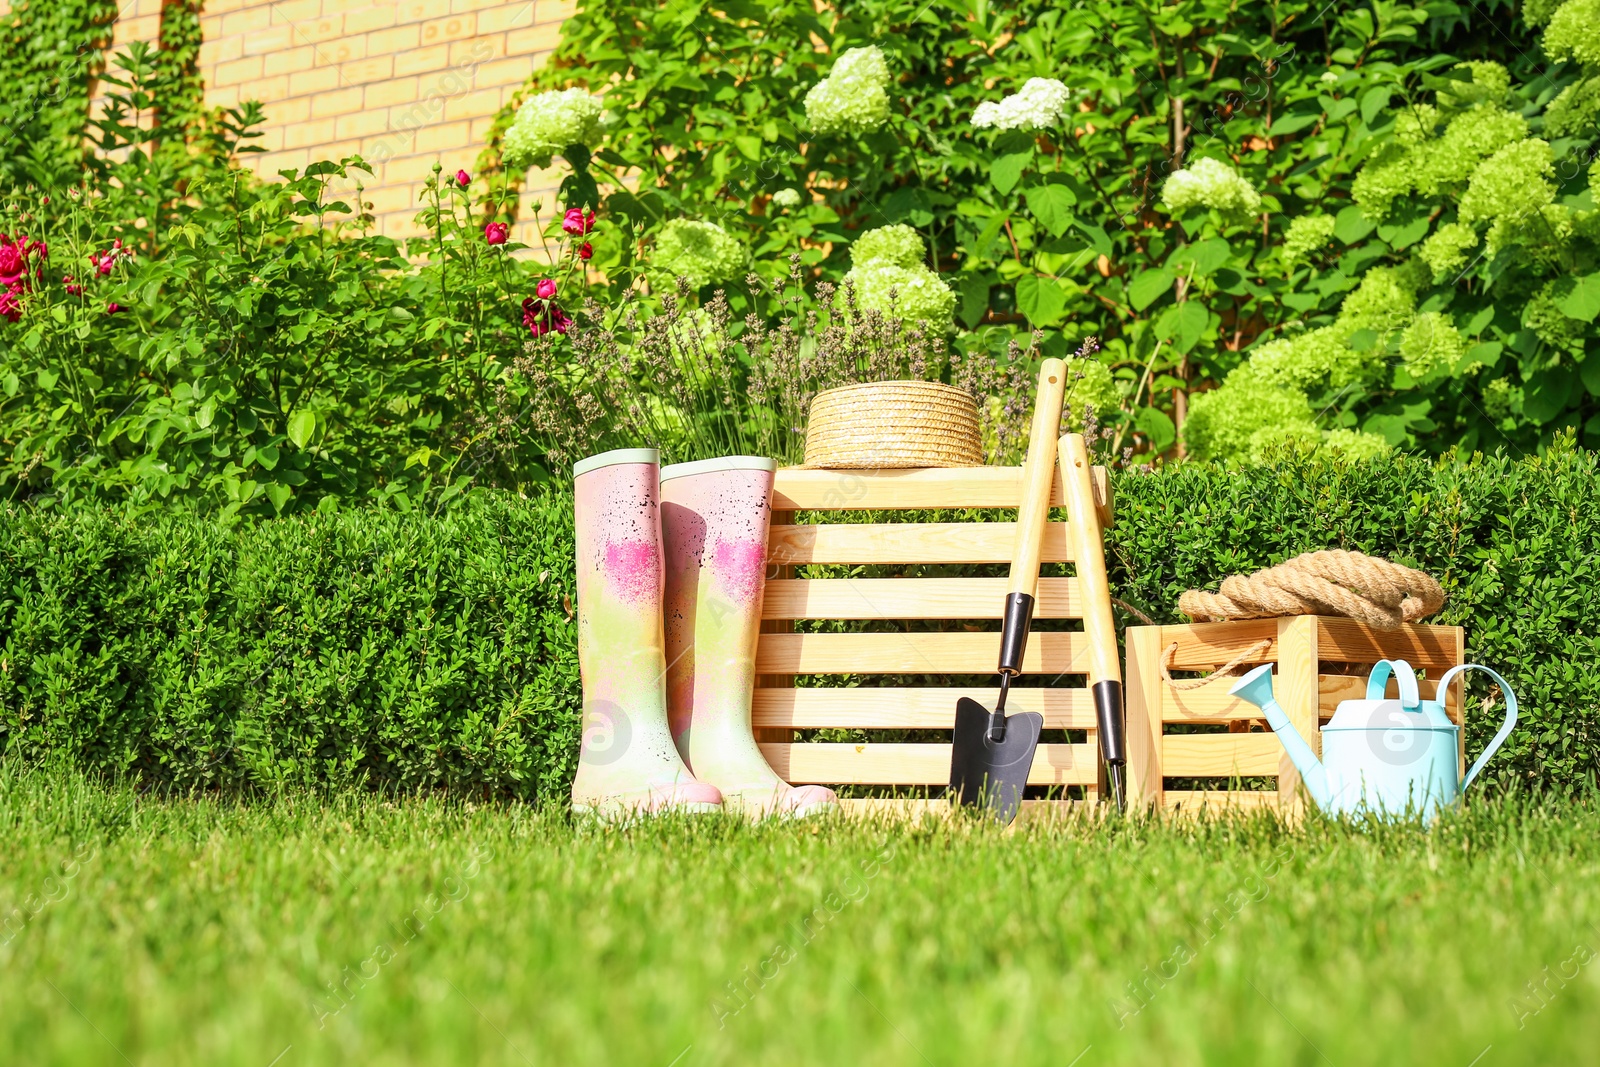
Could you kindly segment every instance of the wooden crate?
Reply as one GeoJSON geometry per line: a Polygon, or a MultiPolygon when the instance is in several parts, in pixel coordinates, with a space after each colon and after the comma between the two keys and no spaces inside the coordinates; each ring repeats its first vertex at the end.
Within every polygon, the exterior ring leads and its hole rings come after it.
{"type": "MultiPolygon", "coordinates": [[[[1203,806],[1246,808],[1270,804],[1292,814],[1304,809],[1299,776],[1256,707],[1227,693],[1246,667],[1198,689],[1179,691],[1169,687],[1160,675],[1162,656],[1176,643],[1171,672],[1212,671],[1264,640],[1269,644],[1246,664],[1275,663],[1274,694],[1297,729],[1320,756],[1320,729],[1343,700],[1364,697],[1367,672],[1380,659],[1404,659],[1416,669],[1423,698],[1434,699],[1438,680],[1448,668],[1464,662],[1464,633],[1460,627],[1416,624],[1385,631],[1347,618],[1304,617],[1128,628],[1126,632],[1129,799],[1157,808],[1195,810],[1203,806]],[[1259,776],[1276,777],[1276,788],[1263,791],[1229,790],[1230,779],[1259,776]],[[1209,779],[1218,791],[1166,789],[1166,779],[1209,779]],[[1172,732],[1178,724],[1228,724],[1230,732],[1172,732]]],[[[1459,725],[1462,721],[1462,687],[1457,681],[1446,696],[1447,713],[1459,725]]]]}
{"type": "MultiPolygon", "coordinates": [[[[958,698],[968,695],[988,705],[997,695],[997,683],[975,689],[952,686],[831,688],[794,687],[796,676],[822,674],[995,675],[999,632],[794,633],[795,620],[999,620],[1004,606],[1007,578],[795,579],[794,567],[803,564],[1007,564],[1013,550],[1016,523],[909,523],[892,521],[900,509],[1017,508],[1022,490],[1021,466],[914,470],[778,470],[768,553],[777,575],[766,582],[752,721],[763,753],[780,776],[794,784],[944,787],[948,784],[951,744],[932,742],[855,744],[795,741],[794,730],[812,728],[952,730],[958,698]],[[865,510],[890,513],[872,524],[793,525],[794,511],[865,510]]],[[[1087,688],[1013,687],[1008,707],[1043,713],[1045,729],[1089,730],[1087,744],[1040,744],[1028,781],[1034,785],[1081,786],[1094,795],[1099,775],[1095,710],[1087,688]]],[[[1083,633],[1037,632],[1030,637],[1023,673],[1056,676],[1086,671],[1083,633]]],[[[1036,619],[1081,618],[1085,606],[1077,577],[1040,579],[1036,619]]],[[[1044,562],[1074,561],[1074,538],[1067,522],[1046,527],[1044,562]]],[[[1088,520],[1098,531],[1111,517],[1110,489],[1104,469],[1096,467],[1090,478],[1095,503],[1088,520]]],[[[907,799],[846,802],[848,811],[911,813],[939,806],[907,799]]],[[[1052,506],[1066,501],[1059,465],[1053,474],[1052,506]]],[[[1056,802],[1027,802],[1030,816],[1056,802]]]]}

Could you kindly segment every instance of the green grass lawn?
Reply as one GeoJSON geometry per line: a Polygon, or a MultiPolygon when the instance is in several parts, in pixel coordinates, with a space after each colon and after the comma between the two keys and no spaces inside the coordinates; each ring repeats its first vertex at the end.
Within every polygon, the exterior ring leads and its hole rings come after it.
{"type": "Polygon", "coordinates": [[[1265,819],[1109,826],[1073,823],[1002,833],[978,824],[904,825],[839,822],[748,828],[720,819],[603,830],[521,807],[305,794],[245,804],[144,798],[63,775],[0,769],[0,1062],[11,1064],[596,1064],[688,1067],[703,1064],[1416,1064],[1595,1063],[1600,1023],[1600,817],[1591,806],[1481,805],[1432,829],[1350,827],[1314,822],[1292,833],[1265,819]]]}

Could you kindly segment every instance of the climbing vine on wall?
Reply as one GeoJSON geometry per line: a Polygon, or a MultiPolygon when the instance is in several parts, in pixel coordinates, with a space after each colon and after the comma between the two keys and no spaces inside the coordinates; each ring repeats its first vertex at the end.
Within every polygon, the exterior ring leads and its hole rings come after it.
{"type": "Polygon", "coordinates": [[[83,135],[94,76],[103,66],[102,50],[108,41],[117,10],[114,0],[16,0],[10,14],[0,21],[0,153],[0,187],[31,183],[43,186],[56,185],[76,175],[83,157],[83,135]]]}

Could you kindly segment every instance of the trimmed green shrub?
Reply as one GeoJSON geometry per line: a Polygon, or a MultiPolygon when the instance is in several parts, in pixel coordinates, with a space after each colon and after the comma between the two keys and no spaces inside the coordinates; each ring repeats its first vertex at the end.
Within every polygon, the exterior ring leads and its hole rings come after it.
{"type": "Polygon", "coordinates": [[[153,784],[231,788],[350,782],[532,797],[547,789],[563,792],[576,762],[580,701],[571,606],[571,502],[486,495],[443,517],[358,511],[229,528],[182,514],[131,522],[94,511],[7,514],[0,533],[0,746],[28,758],[62,757],[89,770],[130,772],[153,784]]]}
{"type": "MultiPolygon", "coordinates": [[[[281,783],[354,783],[524,797],[563,794],[576,763],[581,703],[571,611],[571,499],[554,493],[535,501],[484,493],[440,518],[369,511],[267,521],[231,531],[209,520],[178,516],[129,521],[98,512],[8,513],[0,533],[0,750],[33,759],[62,758],[90,770],[132,772],[159,786],[271,787],[281,783]]],[[[1478,457],[1463,463],[1400,457],[1335,462],[1287,453],[1272,466],[1230,470],[1194,465],[1116,478],[1117,517],[1108,546],[1115,595],[1162,621],[1175,621],[1178,593],[1315,548],[1341,547],[1381,555],[1438,575],[1451,597],[1438,621],[1467,627],[1469,656],[1506,674],[1523,705],[1519,727],[1486,772],[1491,782],[1576,792],[1600,778],[1600,573],[1600,463],[1563,439],[1544,456],[1518,460],[1478,457]]],[[[1472,682],[1467,751],[1480,752],[1500,718],[1482,705],[1489,690],[1472,682]]]]}

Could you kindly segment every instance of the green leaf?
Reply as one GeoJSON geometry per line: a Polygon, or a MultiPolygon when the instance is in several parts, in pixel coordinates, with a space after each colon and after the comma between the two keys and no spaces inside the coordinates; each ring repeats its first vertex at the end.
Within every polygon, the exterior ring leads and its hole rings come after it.
{"type": "Polygon", "coordinates": [[[1591,352],[1579,369],[1580,377],[1585,388],[1593,396],[1600,397],[1600,353],[1591,352]]]}
{"type": "Polygon", "coordinates": [[[1133,280],[1128,287],[1128,298],[1135,310],[1142,311],[1171,289],[1174,281],[1173,273],[1165,268],[1144,271],[1133,280]]]}
{"type": "Polygon", "coordinates": [[[1134,424],[1137,430],[1148,438],[1153,452],[1164,452],[1176,442],[1176,429],[1172,419],[1159,409],[1150,406],[1139,410],[1134,417],[1134,424]]]}
{"type": "Polygon", "coordinates": [[[1535,374],[1524,390],[1523,412],[1530,420],[1542,425],[1554,420],[1568,405],[1577,384],[1577,375],[1567,367],[1559,366],[1535,374]]]}
{"type": "Polygon", "coordinates": [[[754,161],[760,161],[763,143],[760,137],[740,134],[734,136],[733,140],[736,146],[745,157],[754,161]]]}
{"type": "Polygon", "coordinates": [[[280,458],[280,453],[277,445],[266,445],[256,449],[256,460],[265,470],[271,470],[275,468],[280,458]]]}
{"type": "Polygon", "coordinates": [[[314,412],[305,408],[299,408],[288,421],[287,432],[289,438],[298,448],[304,448],[310,440],[316,428],[316,417],[314,412]]]}
{"type": "Polygon", "coordinates": [[[1054,237],[1061,237],[1074,221],[1073,209],[1077,199],[1065,185],[1050,184],[1029,187],[1025,193],[1029,210],[1054,237]]]}
{"type": "Polygon", "coordinates": [[[1098,254],[1105,255],[1108,259],[1114,257],[1114,247],[1108,234],[1101,226],[1078,219],[1075,223],[1075,228],[1087,238],[1098,254]]]}
{"type": "Polygon", "coordinates": [[[1600,313],[1600,273],[1594,273],[1576,280],[1571,290],[1558,304],[1559,309],[1569,317],[1592,323],[1600,313]]]}
{"type": "Polygon", "coordinates": [[[1278,136],[1296,132],[1311,126],[1320,120],[1322,116],[1320,111],[1313,111],[1309,113],[1281,115],[1271,126],[1268,136],[1278,136]]]}
{"type": "Polygon", "coordinates": [[[1192,265],[1196,276],[1201,277],[1207,276],[1227,262],[1232,252],[1229,242],[1225,238],[1215,237],[1179,249],[1174,252],[1169,262],[1185,273],[1184,267],[1192,265]]]}
{"type": "Polygon", "coordinates": [[[1054,325],[1059,321],[1065,308],[1066,297],[1056,279],[1042,278],[1035,275],[1026,275],[1016,281],[1017,305],[1033,326],[1044,327],[1054,325]]]}
{"type": "Polygon", "coordinates": [[[991,181],[996,190],[1003,195],[1008,194],[1016,187],[1024,171],[1032,159],[1033,154],[1031,149],[1027,151],[1000,156],[993,161],[990,168],[991,181]]]}
{"type": "Polygon", "coordinates": [[[969,329],[974,329],[983,318],[989,308],[990,280],[985,275],[969,271],[961,276],[960,287],[961,300],[958,315],[965,326],[969,329]]]}
{"type": "Polygon", "coordinates": [[[276,513],[281,513],[284,507],[293,494],[292,488],[285,484],[274,482],[268,484],[264,487],[266,495],[271,502],[276,513]]]}
{"type": "Polygon", "coordinates": [[[1346,244],[1352,244],[1370,235],[1376,227],[1363,213],[1360,207],[1352,204],[1342,209],[1336,216],[1334,234],[1338,239],[1346,244]]]}
{"type": "Polygon", "coordinates": [[[1180,351],[1188,352],[1200,341],[1210,321],[1210,314],[1204,304],[1196,300],[1188,300],[1178,306],[1178,312],[1175,325],[1175,345],[1180,351]]]}
{"type": "Polygon", "coordinates": [[[1387,107],[1391,98],[1391,91],[1385,87],[1379,86],[1368,89],[1360,98],[1360,108],[1363,120],[1366,124],[1371,125],[1379,114],[1387,107]]]}

